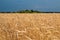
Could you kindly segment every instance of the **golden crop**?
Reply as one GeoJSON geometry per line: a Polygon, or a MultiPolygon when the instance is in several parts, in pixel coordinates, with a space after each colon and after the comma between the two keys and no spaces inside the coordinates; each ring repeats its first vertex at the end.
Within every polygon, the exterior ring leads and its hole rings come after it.
{"type": "Polygon", "coordinates": [[[17,14],[19,13],[15,14],[11,13],[13,14],[2,14],[1,12],[0,17],[0,40],[60,40],[60,14],[55,13],[57,14],[41,14],[43,13],[39,14],[34,13],[36,14],[26,14],[22,13],[24,14],[17,14]]]}

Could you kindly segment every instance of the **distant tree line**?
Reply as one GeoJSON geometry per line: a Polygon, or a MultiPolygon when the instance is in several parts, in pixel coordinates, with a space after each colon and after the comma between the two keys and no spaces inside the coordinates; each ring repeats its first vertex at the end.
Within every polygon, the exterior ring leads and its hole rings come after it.
{"type": "Polygon", "coordinates": [[[20,10],[22,11],[10,12],[0,12],[1,13],[40,13],[40,11],[34,10],[20,10]]]}
{"type": "Polygon", "coordinates": [[[34,10],[20,10],[22,11],[17,11],[17,13],[40,13],[40,11],[34,10]]]}
{"type": "Polygon", "coordinates": [[[60,12],[45,12],[34,10],[20,10],[22,11],[18,11],[10,12],[0,12],[1,13],[60,13],[60,12]]]}

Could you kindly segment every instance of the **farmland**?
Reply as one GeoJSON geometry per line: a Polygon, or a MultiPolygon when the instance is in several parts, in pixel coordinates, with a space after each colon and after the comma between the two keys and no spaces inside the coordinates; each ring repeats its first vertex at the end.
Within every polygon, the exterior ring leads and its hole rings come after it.
{"type": "Polygon", "coordinates": [[[4,13],[6,14],[0,13],[0,40],[60,40],[60,14],[56,13],[57,14],[53,13],[54,14],[50,13],[49,14],[43,13],[45,14],[42,13],[38,14],[40,13],[36,14],[38,13],[30,14],[29,13],[27,14],[21,13],[23,14],[15,13],[16,14],[12,13],[11,14],[9,13],[4,13]]]}

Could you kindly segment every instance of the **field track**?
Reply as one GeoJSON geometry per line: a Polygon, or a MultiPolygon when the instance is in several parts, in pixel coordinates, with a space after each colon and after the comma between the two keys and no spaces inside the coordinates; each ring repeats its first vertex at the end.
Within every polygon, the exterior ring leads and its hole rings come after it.
{"type": "Polygon", "coordinates": [[[13,14],[5,14],[7,13],[3,14],[1,12],[0,17],[0,40],[60,40],[60,14],[41,14],[43,13],[39,14],[34,13],[36,14],[18,14],[20,13],[15,14],[11,13],[13,14]]]}

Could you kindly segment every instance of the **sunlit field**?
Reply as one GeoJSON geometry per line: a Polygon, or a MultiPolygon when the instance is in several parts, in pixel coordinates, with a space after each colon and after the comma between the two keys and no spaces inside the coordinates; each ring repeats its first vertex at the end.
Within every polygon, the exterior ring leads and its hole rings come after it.
{"type": "Polygon", "coordinates": [[[20,13],[22,14],[18,13],[7,13],[3,14],[5,13],[0,13],[0,40],[60,40],[60,14],[56,13],[32,13],[34,14],[26,13],[20,13]]]}

